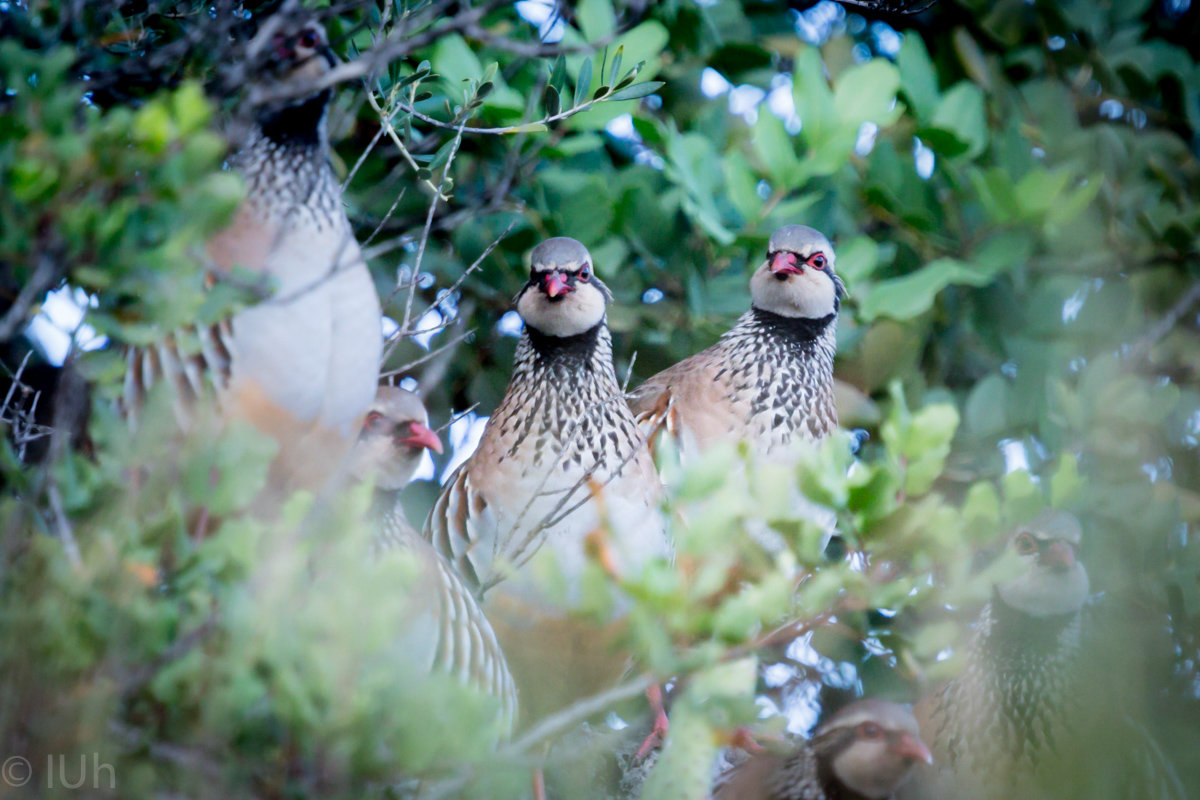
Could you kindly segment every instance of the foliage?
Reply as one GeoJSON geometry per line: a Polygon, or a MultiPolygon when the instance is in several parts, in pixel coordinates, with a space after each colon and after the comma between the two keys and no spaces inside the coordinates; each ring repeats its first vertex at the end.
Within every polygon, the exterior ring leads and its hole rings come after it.
{"type": "MultiPolygon", "coordinates": [[[[339,91],[330,125],[351,212],[397,332],[386,365],[422,383],[435,420],[472,406],[494,409],[506,382],[515,340],[499,321],[525,278],[523,256],[542,237],[567,234],[586,242],[616,299],[610,313],[620,371],[637,381],[713,342],[748,305],[747,279],[775,226],[802,221],[831,235],[850,294],[840,318],[837,375],[844,383],[843,425],[870,433],[861,449],[837,435],[792,471],[718,451],[684,471],[664,457],[677,557],[634,575],[589,574],[582,612],[631,603],[627,644],[647,673],[680,678],[674,726],[645,796],[700,799],[720,734],[774,706],[793,708],[855,688],[903,699],[956,669],[955,651],[996,575],[978,571],[1013,525],[1048,505],[1074,510],[1086,522],[1085,562],[1121,634],[1112,656],[1188,785],[1199,785],[1200,521],[1200,340],[1195,312],[1200,236],[1200,66],[1185,46],[1200,25],[1200,10],[1139,0],[1051,3],[944,0],[917,17],[870,19],[826,1],[799,12],[782,3],[628,3],[582,0],[564,15],[561,46],[544,45],[508,5],[441,16],[445,3],[319,5],[340,54],[351,60],[406,32],[393,61],[339,91]],[[837,515],[839,537],[832,544],[795,501],[797,490],[837,515]],[[788,667],[784,685],[755,685],[756,664],[788,667]]],[[[419,773],[464,796],[522,796],[541,740],[494,745],[493,709],[453,687],[407,673],[395,641],[412,564],[365,562],[364,490],[330,501],[299,495],[270,524],[251,512],[273,446],[248,431],[177,437],[162,397],[132,438],[102,402],[91,416],[95,458],[65,452],[41,467],[23,467],[6,451],[0,551],[0,727],[5,754],[94,753],[117,764],[121,794],[360,796],[419,773]]],[[[194,256],[241,196],[213,120],[224,51],[172,46],[209,23],[228,31],[273,9],[214,5],[212,22],[100,4],[93,17],[64,21],[48,3],[0,12],[25,38],[0,42],[1,263],[6,325],[19,331],[46,290],[65,281],[96,296],[86,321],[115,340],[143,343],[192,320],[215,320],[262,288],[240,282],[207,289],[194,256]],[[167,63],[162,81],[120,64],[167,63]]],[[[80,361],[103,397],[119,384],[114,348],[80,361]]],[[[414,520],[432,503],[436,481],[410,488],[414,520]]]]}

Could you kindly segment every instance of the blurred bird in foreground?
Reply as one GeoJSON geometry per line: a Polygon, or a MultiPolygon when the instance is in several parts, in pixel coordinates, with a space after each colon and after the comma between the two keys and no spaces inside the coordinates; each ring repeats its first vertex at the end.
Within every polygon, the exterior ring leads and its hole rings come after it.
{"type": "Polygon", "coordinates": [[[264,299],[213,325],[178,331],[158,344],[128,350],[122,408],[134,416],[152,385],[167,382],[174,392],[176,415],[186,427],[197,400],[215,389],[223,417],[245,419],[280,442],[271,484],[280,490],[320,486],[338,470],[355,439],[362,416],[374,395],[382,349],[381,314],[378,296],[343,207],[341,187],[332,170],[325,118],[333,90],[311,88],[336,63],[323,29],[313,21],[298,24],[284,20],[267,41],[259,42],[256,90],[268,89],[283,97],[257,106],[252,131],[229,162],[245,179],[247,194],[233,221],[207,244],[211,280],[220,281],[236,267],[262,277],[271,289],[264,299]]]}
{"type": "Polygon", "coordinates": [[[497,630],[521,687],[523,708],[532,710],[531,720],[619,677],[626,660],[611,653],[612,630],[576,624],[566,609],[578,604],[589,555],[614,577],[634,573],[650,558],[669,553],[659,506],[661,488],[655,467],[623,395],[613,367],[611,338],[604,315],[611,294],[596,274],[590,252],[576,240],[562,237],[546,240],[532,250],[529,279],[516,297],[516,307],[526,325],[517,346],[513,374],[502,401],[489,420],[477,450],[448,480],[427,519],[425,535],[486,597],[484,607],[497,630]],[[561,576],[562,591],[547,590],[544,567],[561,576]]]}
{"type": "Polygon", "coordinates": [[[919,736],[914,716],[902,706],[878,699],[863,699],[846,706],[817,728],[811,739],[788,752],[766,752],[753,755],[717,778],[712,794],[713,800],[882,800],[889,798],[919,763],[930,763],[931,753],[919,736]]]}
{"type": "Polygon", "coordinates": [[[922,769],[901,795],[912,800],[999,800],[1003,798],[1088,798],[1181,798],[1174,771],[1150,736],[1121,707],[1127,689],[1115,685],[1121,655],[1090,638],[1094,620],[1084,609],[1090,592],[1088,573],[1077,558],[1083,530],[1074,515],[1049,510],[1015,531],[1004,558],[1015,561],[1015,574],[994,587],[992,598],[979,616],[960,675],[918,703],[917,715],[934,754],[934,767],[922,769]]]}
{"type": "Polygon", "coordinates": [[[504,730],[510,733],[516,719],[517,703],[516,688],[494,631],[475,598],[452,566],[409,526],[399,495],[414,475],[426,450],[441,453],[442,445],[436,434],[429,428],[426,409],[417,394],[395,387],[381,386],[367,414],[362,431],[351,458],[351,470],[361,480],[374,479],[376,495],[374,505],[378,530],[374,548],[383,557],[394,551],[409,554],[418,562],[419,576],[405,592],[412,605],[411,625],[405,632],[406,650],[426,672],[447,674],[468,687],[496,698],[500,704],[504,730]]]}

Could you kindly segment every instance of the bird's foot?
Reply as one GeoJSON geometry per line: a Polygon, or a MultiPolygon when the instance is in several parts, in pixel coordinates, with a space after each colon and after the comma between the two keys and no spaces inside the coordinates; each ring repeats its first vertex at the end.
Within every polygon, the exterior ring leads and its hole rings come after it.
{"type": "Polygon", "coordinates": [[[635,754],[635,759],[640,760],[644,758],[653,750],[662,744],[669,729],[669,722],[664,708],[662,690],[658,684],[654,684],[645,691],[654,715],[654,719],[651,730],[635,754]]]}

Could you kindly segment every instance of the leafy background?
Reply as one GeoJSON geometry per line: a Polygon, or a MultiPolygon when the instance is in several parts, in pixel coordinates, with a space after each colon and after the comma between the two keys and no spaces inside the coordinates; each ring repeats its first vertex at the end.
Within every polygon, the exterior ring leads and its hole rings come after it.
{"type": "MultiPolygon", "coordinates": [[[[386,3],[315,4],[346,61],[393,44],[391,62],[338,91],[330,126],[348,207],[396,332],[386,368],[420,387],[436,421],[449,421],[453,447],[427,478],[465,456],[506,384],[518,329],[509,309],[533,243],[559,233],[583,240],[617,299],[610,311],[620,373],[635,382],[711,343],[748,305],[747,280],[775,226],[803,221],[830,235],[850,294],[840,317],[837,373],[843,426],[860,432],[857,456],[841,436],[792,473],[752,468],[745,480],[727,477],[725,452],[681,474],[668,470],[679,557],[615,586],[596,569],[584,605],[602,609],[615,591],[635,598],[627,644],[648,676],[682,676],[673,735],[646,796],[702,797],[715,731],[779,710],[802,732],[823,700],[860,690],[904,700],[954,670],[965,630],[993,580],[978,571],[1014,525],[1048,504],[1073,510],[1086,522],[1085,558],[1131,707],[1165,744],[1187,786],[1200,786],[1200,511],[1199,68],[1194,51],[1200,15],[1186,0],[1081,2],[943,0],[914,17],[825,2],[624,2],[386,3]],[[842,535],[832,550],[779,499],[795,484],[836,510],[842,535]],[[793,617],[803,621],[798,642],[769,633],[793,617]],[[783,552],[761,545],[763,528],[783,538],[783,552]]],[[[27,386],[7,396],[0,548],[0,728],[4,750],[44,765],[47,753],[97,753],[118,766],[121,795],[337,796],[389,791],[401,773],[437,776],[444,795],[520,796],[543,747],[527,738],[495,748],[486,703],[406,670],[390,639],[405,611],[388,573],[361,563],[363,492],[325,503],[297,496],[272,526],[247,513],[273,446],[244,431],[177,444],[165,404],[132,437],[110,411],[121,368],[112,342],[146,343],[187,322],[213,319],[252,299],[259,286],[204,287],[196,254],[240,198],[240,183],[220,168],[243,82],[236,49],[273,4],[28,2],[0,4],[0,288],[5,369],[27,386]]],[[[433,502],[437,481],[409,488],[413,520],[433,502]]]]}

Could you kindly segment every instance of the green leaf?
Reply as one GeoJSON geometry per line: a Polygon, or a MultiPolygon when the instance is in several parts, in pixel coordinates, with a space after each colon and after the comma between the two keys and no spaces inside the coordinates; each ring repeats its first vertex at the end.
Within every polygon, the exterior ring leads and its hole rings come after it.
{"type": "Polygon", "coordinates": [[[615,92],[606,99],[610,101],[619,101],[639,99],[652,94],[664,85],[664,81],[648,81],[643,83],[637,84],[615,92]]]}
{"type": "Polygon", "coordinates": [[[616,86],[620,77],[620,70],[623,54],[624,46],[618,47],[614,55],[610,66],[607,84],[610,86],[616,86]]]}
{"type": "Polygon", "coordinates": [[[548,83],[549,87],[554,89],[561,96],[566,82],[566,65],[564,56],[561,53],[555,60],[548,83]]]}
{"type": "Polygon", "coordinates": [[[795,154],[793,139],[787,133],[781,120],[773,114],[760,112],[754,126],[753,143],[761,163],[774,183],[780,186],[788,187],[801,185],[806,177],[802,164],[795,154]]]}
{"type": "Polygon", "coordinates": [[[846,70],[838,79],[835,85],[833,103],[838,116],[843,123],[856,129],[864,122],[871,121],[883,126],[890,124],[898,118],[902,110],[895,102],[900,83],[900,76],[897,68],[885,59],[876,58],[846,70]]]}
{"type": "Polygon", "coordinates": [[[912,319],[927,311],[932,305],[937,294],[947,286],[957,282],[971,282],[971,272],[961,261],[943,257],[907,275],[874,284],[859,306],[860,315],[867,320],[885,316],[900,320],[912,319]]]}
{"type": "Polygon", "coordinates": [[[984,96],[980,89],[970,82],[963,81],[956,84],[946,92],[933,114],[931,125],[951,133],[957,138],[967,144],[966,157],[974,158],[984,151],[988,138],[984,96]]]}
{"type": "Polygon", "coordinates": [[[1065,453],[1060,456],[1057,468],[1050,480],[1050,501],[1052,506],[1056,508],[1064,508],[1080,497],[1086,485],[1086,480],[1079,474],[1077,458],[1072,454],[1065,453]]]}
{"type": "Polygon", "coordinates": [[[577,4],[575,10],[575,19],[587,42],[596,42],[611,37],[616,30],[616,18],[611,0],[580,0],[577,4]]]}
{"type": "Polygon", "coordinates": [[[896,64],[899,71],[901,86],[917,118],[923,122],[929,121],[938,103],[939,95],[936,72],[920,34],[913,30],[905,34],[901,47],[896,57],[896,64]]]}
{"type": "Polygon", "coordinates": [[[837,123],[832,92],[825,77],[825,67],[818,49],[806,45],[797,56],[793,74],[793,96],[796,112],[803,124],[803,136],[810,142],[820,142],[837,123]]]}
{"type": "Polygon", "coordinates": [[[590,57],[584,59],[579,71],[575,86],[573,106],[577,108],[583,104],[587,98],[590,88],[592,77],[592,62],[590,57]]]}
{"type": "Polygon", "coordinates": [[[553,116],[558,114],[560,110],[560,97],[558,91],[552,86],[547,86],[543,98],[543,105],[547,116],[553,116]]]}
{"type": "Polygon", "coordinates": [[[1008,383],[1002,376],[993,374],[978,382],[970,392],[964,409],[967,427],[973,435],[983,437],[999,434],[1008,427],[1007,409],[1010,402],[1010,395],[1008,383]]]}

